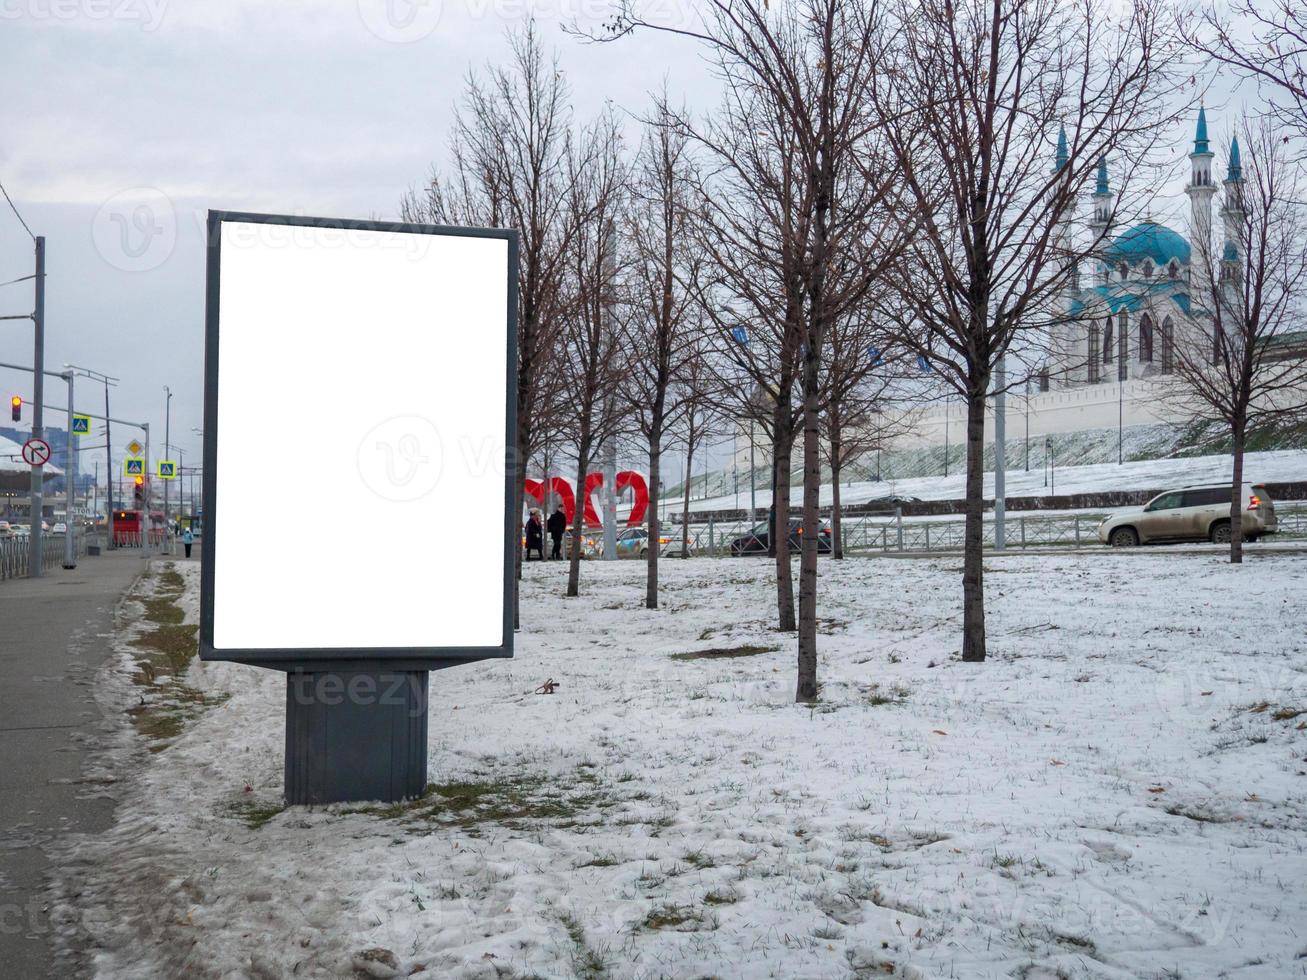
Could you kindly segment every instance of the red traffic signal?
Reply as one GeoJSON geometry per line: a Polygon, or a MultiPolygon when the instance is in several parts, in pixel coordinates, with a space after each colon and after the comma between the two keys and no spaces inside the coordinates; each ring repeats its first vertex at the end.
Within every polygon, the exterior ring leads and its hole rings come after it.
{"type": "Polygon", "coordinates": [[[11,399],[11,413],[12,421],[17,422],[21,420],[21,412],[23,401],[21,395],[14,395],[11,399]]]}

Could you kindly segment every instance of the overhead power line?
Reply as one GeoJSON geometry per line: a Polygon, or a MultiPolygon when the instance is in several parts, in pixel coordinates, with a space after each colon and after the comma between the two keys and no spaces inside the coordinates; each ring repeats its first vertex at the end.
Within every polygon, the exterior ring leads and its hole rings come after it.
{"type": "Polygon", "coordinates": [[[0,182],[0,193],[2,193],[6,201],[24,229],[35,242],[35,236],[32,232],[10,197],[2,182],[0,182]]]}

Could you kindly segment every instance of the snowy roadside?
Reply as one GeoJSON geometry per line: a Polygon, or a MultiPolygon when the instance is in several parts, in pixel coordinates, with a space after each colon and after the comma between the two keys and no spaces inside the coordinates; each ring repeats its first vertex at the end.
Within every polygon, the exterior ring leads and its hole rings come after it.
{"type": "MultiPolygon", "coordinates": [[[[792,705],[793,640],[770,630],[771,576],[765,560],[665,562],[664,609],[643,611],[641,565],[587,563],[580,600],[561,599],[563,566],[528,564],[516,660],[439,672],[432,678],[430,796],[414,806],[280,809],[284,684],[281,674],[233,665],[192,665],[184,683],[213,701],[145,762],[125,793],[112,831],[74,846],[71,920],[95,938],[100,976],[270,977],[410,974],[437,977],[613,976],[834,977],[1307,977],[1307,711],[1307,644],[1307,556],[1265,553],[1233,568],[1214,554],[1019,556],[988,564],[992,661],[979,667],[956,662],[959,559],[822,561],[821,705],[792,705]],[[556,695],[530,693],[549,676],[562,683],[556,695]]],[[[184,623],[195,623],[196,565],[182,565],[184,623]]]]}

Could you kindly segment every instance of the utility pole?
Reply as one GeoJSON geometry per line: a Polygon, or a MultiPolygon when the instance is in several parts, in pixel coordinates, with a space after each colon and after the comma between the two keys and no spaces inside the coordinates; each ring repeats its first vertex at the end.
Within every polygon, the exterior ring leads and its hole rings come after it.
{"type": "Polygon", "coordinates": [[[66,512],[63,569],[72,569],[76,567],[75,520],[74,510],[77,473],[77,449],[73,433],[74,397],[74,373],[69,369],[63,376],[67,384],[67,448],[65,464],[65,503],[66,512]]]}
{"type": "Polygon", "coordinates": [[[142,553],[144,557],[148,557],[150,553],[151,524],[152,516],[151,511],[150,438],[149,423],[143,423],[145,439],[145,452],[143,490],[142,553]]]}
{"type": "MultiPolygon", "coordinates": [[[[170,403],[173,396],[169,386],[165,385],[162,389],[166,392],[165,407],[165,450],[163,459],[171,460],[170,433],[170,403]]],[[[171,547],[171,536],[166,533],[166,529],[169,525],[169,515],[170,481],[164,481],[164,492],[163,515],[165,528],[165,540],[168,544],[168,551],[171,547]]]]}
{"type": "MultiPolygon", "coordinates": [[[[45,277],[45,236],[35,236],[35,273],[33,389],[33,406],[32,439],[43,438],[44,361],[45,277]]],[[[31,468],[29,509],[30,517],[29,558],[28,577],[39,577],[43,574],[42,553],[43,468],[34,464],[31,468]]]]}
{"type": "Polygon", "coordinates": [[[109,388],[117,383],[119,379],[79,366],[65,363],[64,367],[95,381],[104,382],[105,405],[104,418],[105,423],[106,481],[106,521],[108,536],[106,547],[113,548],[112,521],[114,506],[114,472],[112,462],[112,448],[109,388]]]}

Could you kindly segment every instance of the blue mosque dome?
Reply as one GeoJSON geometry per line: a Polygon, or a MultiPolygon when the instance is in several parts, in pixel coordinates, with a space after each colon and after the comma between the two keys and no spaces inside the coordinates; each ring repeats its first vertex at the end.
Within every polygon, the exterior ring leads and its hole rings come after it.
{"type": "Polygon", "coordinates": [[[1190,263],[1191,247],[1183,236],[1169,228],[1151,221],[1146,221],[1132,227],[1116,238],[1104,253],[1104,259],[1113,264],[1123,261],[1132,266],[1149,258],[1158,266],[1166,266],[1173,258],[1184,264],[1190,263]]]}

